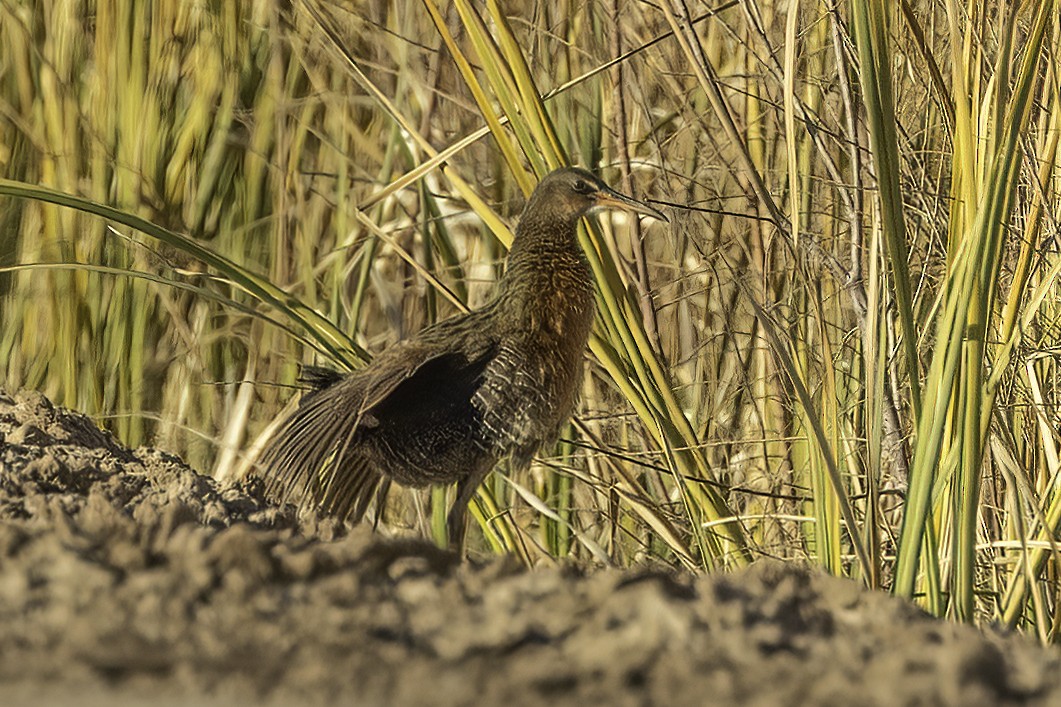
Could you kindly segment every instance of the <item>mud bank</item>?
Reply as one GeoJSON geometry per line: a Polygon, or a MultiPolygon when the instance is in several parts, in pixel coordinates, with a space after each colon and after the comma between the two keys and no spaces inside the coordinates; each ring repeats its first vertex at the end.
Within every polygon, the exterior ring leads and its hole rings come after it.
{"type": "Polygon", "coordinates": [[[36,393],[0,394],[0,704],[356,704],[863,705],[1061,705],[1061,651],[1042,649],[1023,637],[976,630],[931,619],[911,605],[801,565],[761,561],[742,573],[704,578],[646,571],[555,569],[525,571],[509,561],[463,565],[425,542],[381,540],[364,528],[347,533],[331,524],[302,524],[245,488],[221,488],[159,450],[126,450],[81,415],[61,410],[36,393]]]}

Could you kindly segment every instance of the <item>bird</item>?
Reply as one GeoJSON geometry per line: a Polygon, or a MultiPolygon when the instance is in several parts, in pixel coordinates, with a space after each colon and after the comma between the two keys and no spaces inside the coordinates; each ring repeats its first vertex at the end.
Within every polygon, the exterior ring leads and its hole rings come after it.
{"type": "Polygon", "coordinates": [[[392,481],[408,487],[456,484],[456,495],[446,520],[447,545],[462,550],[467,506],[485,476],[503,459],[510,459],[513,471],[525,469],[542,446],[555,440],[574,410],[580,389],[584,354],[596,312],[593,274],[576,236],[580,218],[601,209],[616,208],[667,220],[659,210],[615,191],[586,169],[567,167],[550,172],[538,183],[521,212],[503,273],[484,307],[444,319],[387,348],[363,368],[347,373],[320,367],[304,367],[301,378],[308,389],[265,446],[257,466],[268,497],[354,523],[360,521],[374,497],[383,498],[392,481]]]}

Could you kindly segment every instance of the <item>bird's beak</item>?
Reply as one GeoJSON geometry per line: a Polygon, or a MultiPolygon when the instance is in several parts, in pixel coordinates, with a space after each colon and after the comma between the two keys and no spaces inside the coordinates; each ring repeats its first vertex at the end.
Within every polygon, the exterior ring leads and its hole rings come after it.
{"type": "Polygon", "coordinates": [[[667,223],[668,219],[658,210],[642,202],[626,196],[610,189],[605,190],[603,189],[596,193],[596,204],[597,208],[615,208],[645,214],[667,223]]]}

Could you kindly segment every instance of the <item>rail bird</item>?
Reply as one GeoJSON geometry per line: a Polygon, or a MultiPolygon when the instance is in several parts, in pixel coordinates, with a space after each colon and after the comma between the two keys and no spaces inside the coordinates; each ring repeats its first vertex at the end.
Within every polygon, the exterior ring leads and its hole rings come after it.
{"type": "Polygon", "coordinates": [[[501,459],[510,458],[515,471],[527,467],[542,445],[554,441],[576,406],[584,353],[595,314],[594,279],[576,236],[580,218],[599,209],[618,208],[667,220],[658,210],[615,191],[591,173],[579,168],[562,168],[547,174],[530,196],[520,216],[504,272],[489,303],[477,310],[445,319],[384,350],[365,368],[347,373],[307,367],[302,378],[311,388],[269,441],[257,465],[270,496],[355,522],[361,519],[378,488],[392,481],[411,487],[457,483],[456,497],[446,519],[450,548],[462,547],[467,506],[482,480],[501,459]]]}

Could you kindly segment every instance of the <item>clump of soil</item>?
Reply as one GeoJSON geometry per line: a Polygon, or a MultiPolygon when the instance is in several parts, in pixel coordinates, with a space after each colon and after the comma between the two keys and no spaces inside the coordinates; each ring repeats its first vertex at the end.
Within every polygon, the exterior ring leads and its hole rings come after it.
{"type": "Polygon", "coordinates": [[[379,539],[364,527],[347,532],[331,523],[304,522],[262,500],[253,488],[220,488],[162,451],[125,449],[83,416],[55,408],[38,393],[0,394],[0,692],[4,704],[367,704],[852,705],[960,705],[1061,704],[1061,658],[1019,636],[992,633],[934,620],[906,603],[798,564],[762,562],[736,575],[694,576],[648,571],[553,569],[526,571],[507,560],[468,565],[424,542],[379,539]]]}

